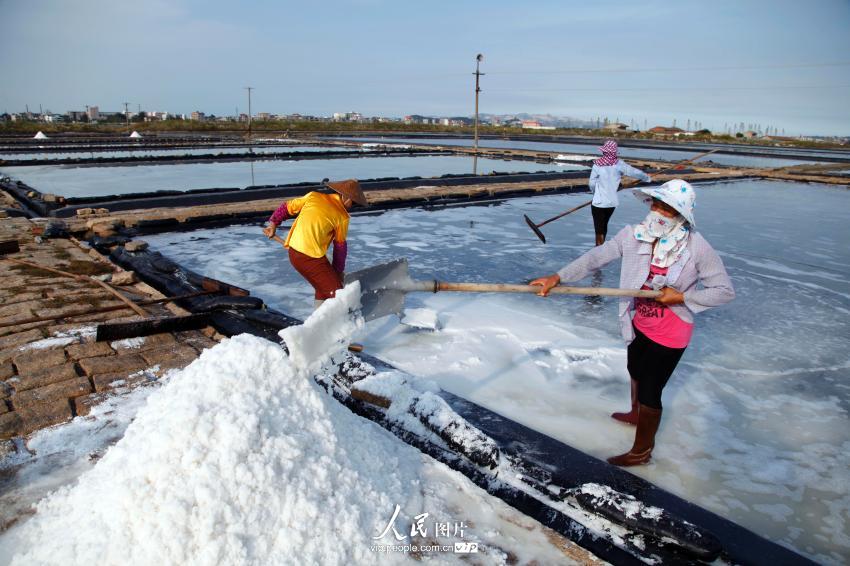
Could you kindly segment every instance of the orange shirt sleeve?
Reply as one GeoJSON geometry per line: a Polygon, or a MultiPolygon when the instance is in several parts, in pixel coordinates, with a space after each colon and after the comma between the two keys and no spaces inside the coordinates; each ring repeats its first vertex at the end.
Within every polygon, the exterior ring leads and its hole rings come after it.
{"type": "Polygon", "coordinates": [[[294,216],[298,214],[304,206],[307,197],[299,197],[290,200],[286,202],[288,212],[290,216],[294,216]]]}
{"type": "Polygon", "coordinates": [[[349,218],[343,218],[337,225],[334,232],[334,241],[340,243],[344,243],[347,239],[347,235],[349,223],[349,218]]]}

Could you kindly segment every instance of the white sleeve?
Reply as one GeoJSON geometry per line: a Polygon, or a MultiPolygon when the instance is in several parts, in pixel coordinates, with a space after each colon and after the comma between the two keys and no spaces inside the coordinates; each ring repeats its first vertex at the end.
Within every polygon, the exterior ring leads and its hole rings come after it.
{"type": "Polygon", "coordinates": [[[592,168],[589,180],[589,185],[591,193],[595,193],[596,187],[598,181],[600,176],[598,167],[594,164],[592,168]]]}
{"type": "Polygon", "coordinates": [[[647,174],[640,170],[630,165],[621,159],[617,162],[618,169],[622,174],[628,176],[639,179],[645,182],[649,182],[651,178],[647,174]]]}

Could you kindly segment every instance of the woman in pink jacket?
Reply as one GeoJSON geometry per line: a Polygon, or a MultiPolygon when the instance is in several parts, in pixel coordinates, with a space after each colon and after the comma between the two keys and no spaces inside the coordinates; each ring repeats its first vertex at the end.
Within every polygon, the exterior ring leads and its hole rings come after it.
{"type": "Polygon", "coordinates": [[[641,189],[633,193],[651,207],[648,216],[639,224],[624,227],[613,239],[591,250],[552,275],[536,279],[530,284],[542,286],[539,295],[546,296],[551,288],[563,281],[577,281],[615,259],[622,259],[620,288],[661,290],[662,294],[658,299],[622,298],[618,309],[622,334],[628,346],[627,361],[632,390],[632,407],[628,413],[613,413],[612,418],[637,426],[634,443],[628,452],[608,459],[609,463],[620,466],[646,464],[650,459],[662,413],[661,394],[691,339],[694,314],[730,302],[735,296],[731,282],[718,255],[702,235],[694,230],[695,222],[693,214],[695,191],[689,183],[675,178],[659,187],[641,189]]]}

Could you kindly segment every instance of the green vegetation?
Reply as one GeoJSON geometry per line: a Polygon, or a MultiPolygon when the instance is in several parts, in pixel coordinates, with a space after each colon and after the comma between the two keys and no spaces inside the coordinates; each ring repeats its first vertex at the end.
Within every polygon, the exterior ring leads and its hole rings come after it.
{"type": "MultiPolygon", "coordinates": [[[[846,147],[839,144],[817,141],[799,140],[778,142],[754,138],[743,138],[741,133],[734,135],[714,134],[705,129],[698,131],[696,135],[687,137],[659,136],[646,132],[615,132],[599,129],[559,128],[552,130],[524,129],[520,127],[511,127],[480,125],[479,135],[507,137],[524,135],[553,136],[609,137],[619,139],[634,139],[663,140],[678,143],[695,141],[706,142],[817,148],[846,147]]],[[[416,124],[405,124],[401,122],[339,122],[317,121],[253,120],[252,132],[259,135],[340,134],[365,135],[387,133],[474,134],[473,126],[451,126],[416,124]]],[[[126,122],[98,123],[59,123],[19,122],[0,123],[0,135],[21,134],[33,134],[40,130],[48,135],[62,133],[95,133],[119,135],[129,135],[126,122]]],[[[222,121],[165,120],[149,122],[132,122],[130,128],[143,134],[162,132],[210,133],[246,135],[248,127],[246,122],[222,121]]]]}

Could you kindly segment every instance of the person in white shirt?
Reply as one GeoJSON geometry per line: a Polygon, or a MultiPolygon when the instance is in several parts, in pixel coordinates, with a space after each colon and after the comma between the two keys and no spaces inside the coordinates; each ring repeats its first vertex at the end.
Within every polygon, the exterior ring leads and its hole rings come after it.
{"type": "Polygon", "coordinates": [[[596,246],[603,244],[606,240],[608,223],[618,203],[618,193],[621,177],[624,175],[636,178],[646,182],[651,182],[650,176],[638,169],[629,165],[619,158],[617,154],[618,150],[617,142],[610,138],[600,148],[603,155],[594,161],[589,181],[590,188],[593,193],[591,208],[596,238],[596,246]]]}

